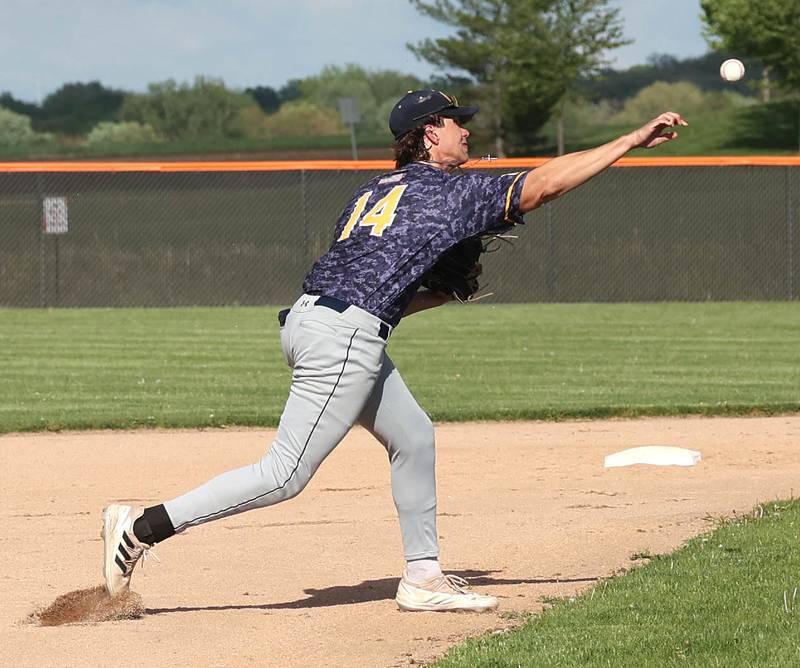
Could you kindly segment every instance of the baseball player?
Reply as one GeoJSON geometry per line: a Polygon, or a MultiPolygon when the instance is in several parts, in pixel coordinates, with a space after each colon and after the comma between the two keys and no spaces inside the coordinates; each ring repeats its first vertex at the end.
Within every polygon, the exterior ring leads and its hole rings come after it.
{"type": "Polygon", "coordinates": [[[392,109],[388,123],[394,138],[395,171],[371,179],[356,192],[336,223],[331,248],[317,261],[304,280],[303,293],[291,308],[279,313],[281,350],[293,372],[290,391],[272,447],[260,461],[223,474],[176,498],[142,510],[115,504],[104,509],[102,534],[105,549],[104,576],[111,597],[127,591],[135,564],[153,545],[197,525],[285,501],[301,492],[324,460],[357,422],[366,427],[386,449],[391,468],[392,493],[399,519],[406,564],[395,600],[401,610],[493,610],[498,599],[471,591],[463,579],[441,572],[437,539],[434,428],[386,353],[387,341],[404,316],[451,301],[448,295],[419,288],[426,273],[454,244],[477,235],[501,232],[522,221],[522,215],[582,184],[634,148],[655,146],[677,137],[673,127],[686,124],[679,114],[668,111],[634,132],[594,149],[555,158],[535,170],[497,176],[471,171],[462,174],[454,170],[468,161],[468,131],[464,124],[479,111],[476,107],[460,106],[456,99],[434,89],[409,92],[392,109]]]}

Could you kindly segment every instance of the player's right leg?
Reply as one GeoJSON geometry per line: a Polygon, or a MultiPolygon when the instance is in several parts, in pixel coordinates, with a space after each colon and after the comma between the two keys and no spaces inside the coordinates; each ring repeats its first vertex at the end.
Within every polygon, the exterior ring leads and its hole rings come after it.
{"type": "Polygon", "coordinates": [[[131,573],[143,550],[132,551],[124,539],[134,537],[145,548],[189,527],[261,507],[273,505],[296,495],[304,488],[322,462],[347,433],[360,414],[379,373],[386,341],[380,337],[379,320],[352,306],[342,313],[323,307],[298,308],[296,303],[281,332],[281,342],[285,357],[294,370],[290,393],[281,417],[276,437],[268,453],[257,462],[225,473],[164,504],[146,509],[143,515],[133,520],[133,510],[115,510],[104,521],[103,535],[106,540],[106,582],[110,593],[117,593],[127,589],[131,573]],[[127,519],[120,528],[114,528],[113,516],[123,513],[127,519]]]}
{"type": "Polygon", "coordinates": [[[369,430],[386,448],[391,465],[392,491],[400,522],[403,545],[407,565],[398,588],[396,600],[400,609],[412,611],[433,610],[450,611],[454,610],[487,611],[497,607],[497,599],[470,591],[462,578],[443,574],[438,562],[439,550],[436,522],[435,443],[433,426],[429,418],[416,401],[387,354],[378,379],[359,419],[360,424],[369,430]]]}

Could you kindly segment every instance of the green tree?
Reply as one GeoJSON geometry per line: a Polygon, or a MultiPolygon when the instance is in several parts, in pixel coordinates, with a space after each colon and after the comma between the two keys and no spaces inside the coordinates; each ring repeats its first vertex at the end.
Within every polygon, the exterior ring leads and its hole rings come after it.
{"type": "MultiPolygon", "coordinates": [[[[408,91],[422,88],[425,84],[415,76],[392,70],[376,70],[368,73],[368,80],[372,95],[378,105],[390,100],[395,103],[408,91]]],[[[388,115],[381,119],[384,129],[388,130],[388,115]]]]}
{"type": "Polygon", "coordinates": [[[654,117],[666,109],[680,110],[681,114],[688,118],[698,115],[719,113],[735,107],[741,107],[754,102],[732,91],[704,91],[694,84],[686,81],[672,82],[658,81],[642,89],[634,96],[628,99],[619,113],[609,118],[608,122],[614,124],[634,124],[645,118],[654,117]]]}
{"type": "MultiPolygon", "coordinates": [[[[658,81],[668,82],[689,81],[704,90],[730,90],[730,85],[719,76],[719,66],[721,61],[729,57],[735,57],[734,53],[724,52],[710,52],[698,57],[679,59],[663,54],[650,54],[645,64],[638,64],[623,70],[604,68],[595,79],[581,81],[580,86],[583,93],[595,103],[605,100],[621,102],[636,94],[640,90],[658,81]]],[[[743,87],[738,87],[737,92],[748,97],[756,95],[756,91],[743,87]]],[[[748,70],[751,66],[760,67],[760,61],[748,61],[748,70]]]]}
{"type": "MultiPolygon", "coordinates": [[[[439,67],[443,71],[466,72],[475,84],[475,100],[483,109],[478,126],[488,134],[498,155],[504,155],[505,131],[502,119],[502,108],[509,79],[505,69],[508,43],[503,38],[513,31],[513,9],[506,0],[436,0],[430,3],[419,0],[409,0],[419,12],[456,29],[455,36],[433,40],[429,39],[407,46],[417,57],[439,67]]],[[[546,114],[539,114],[541,119],[531,118],[532,125],[539,125],[546,120],[546,114]]],[[[519,30],[525,30],[525,26],[519,25],[519,30]]]]}
{"type": "Polygon", "coordinates": [[[361,132],[373,134],[387,131],[388,114],[391,107],[406,91],[421,88],[424,84],[416,77],[391,70],[383,70],[371,72],[357,65],[350,64],[344,67],[334,66],[326,66],[319,75],[308,77],[296,83],[303,99],[315,105],[329,108],[338,111],[339,100],[344,97],[356,98],[362,118],[358,128],[361,132]]]}
{"type": "Polygon", "coordinates": [[[366,70],[359,66],[350,64],[344,67],[326,65],[318,75],[307,77],[300,81],[299,88],[302,93],[302,99],[317,106],[327,107],[333,110],[338,110],[339,99],[343,97],[350,97],[355,98],[363,118],[368,117],[376,104],[369,82],[369,76],[366,70]]]}
{"type": "Polygon", "coordinates": [[[288,102],[302,98],[302,92],[300,89],[300,79],[291,79],[277,91],[281,102],[282,103],[288,102]]]}
{"type": "Polygon", "coordinates": [[[106,88],[98,80],[86,83],[67,83],[44,98],[39,113],[33,117],[33,125],[35,130],[55,132],[70,135],[83,135],[99,122],[116,120],[125,95],[123,91],[106,88]]]}
{"type": "Polygon", "coordinates": [[[8,92],[0,93],[0,106],[6,109],[14,112],[18,114],[22,114],[32,119],[37,118],[41,111],[40,107],[37,104],[25,102],[17,99],[8,92]]]}
{"type": "MultiPolygon", "coordinates": [[[[706,36],[712,47],[736,50],[741,54],[758,57],[766,67],[765,78],[770,71],[778,76],[780,85],[800,97],[800,0],[700,0],[706,27],[706,36]]],[[[798,116],[798,147],[800,151],[800,116],[798,116]]]]}
{"type": "Polygon", "coordinates": [[[268,86],[257,86],[253,88],[246,88],[244,92],[252,97],[263,111],[268,114],[276,112],[279,108],[282,102],[278,91],[268,86]]]}
{"type": "Polygon", "coordinates": [[[151,143],[162,141],[160,136],[152,127],[134,121],[122,122],[112,122],[104,121],[97,124],[89,133],[87,137],[87,143],[91,145],[151,143]]]}
{"type": "Polygon", "coordinates": [[[35,139],[35,134],[31,125],[31,119],[25,115],[19,114],[7,109],[0,107],[0,147],[5,148],[13,148],[22,147],[31,144],[35,139]]]}
{"type": "Polygon", "coordinates": [[[233,137],[242,134],[239,119],[240,111],[248,106],[255,107],[255,103],[249,95],[228,90],[223,81],[199,76],[191,86],[187,83],[179,84],[172,80],[148,85],[148,93],[128,95],[123,102],[121,114],[123,121],[134,121],[148,125],[168,139],[194,139],[202,137],[233,137]]]}
{"type": "Polygon", "coordinates": [[[467,72],[475,83],[485,113],[482,120],[498,155],[504,155],[508,139],[516,150],[523,150],[535,143],[535,135],[550,116],[554,108],[574,90],[579,79],[593,75],[606,63],[605,52],[624,44],[618,8],[609,7],[610,0],[410,0],[420,12],[457,29],[453,36],[434,40],[428,39],[409,47],[418,57],[444,69],[467,72]]]}
{"type": "Polygon", "coordinates": [[[800,3],[796,0],[700,0],[706,27],[706,36],[711,46],[737,52],[745,56],[756,56],[778,76],[783,86],[794,92],[800,92],[800,3]]]}
{"type": "Polygon", "coordinates": [[[596,78],[604,66],[608,66],[607,52],[631,42],[624,39],[618,8],[610,8],[608,0],[557,0],[552,11],[548,13],[546,34],[550,37],[550,46],[555,55],[555,71],[557,75],[557,85],[564,89],[556,109],[558,123],[557,142],[559,155],[563,154],[565,149],[564,107],[568,100],[578,98],[580,82],[596,78]]]}
{"type": "Polygon", "coordinates": [[[304,100],[297,99],[283,104],[277,112],[267,115],[257,108],[242,110],[239,121],[244,135],[248,137],[261,138],[270,138],[287,137],[304,138],[312,136],[325,136],[346,135],[347,131],[340,119],[339,112],[328,107],[323,107],[304,100]]]}

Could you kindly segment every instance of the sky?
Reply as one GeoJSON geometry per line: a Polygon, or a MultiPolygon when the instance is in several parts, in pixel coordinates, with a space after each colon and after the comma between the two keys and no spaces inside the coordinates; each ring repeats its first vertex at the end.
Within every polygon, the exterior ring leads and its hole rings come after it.
{"type": "MultiPolygon", "coordinates": [[[[425,79],[435,73],[429,64],[418,60],[406,47],[406,43],[449,35],[452,29],[421,15],[407,0],[2,0],[0,7],[0,58],[5,65],[0,71],[0,92],[9,92],[17,98],[36,103],[65,83],[99,80],[104,86],[131,91],[144,91],[148,83],[173,79],[182,83],[203,75],[222,79],[228,87],[238,89],[260,85],[278,88],[289,80],[318,74],[325,65],[358,64],[369,70],[393,69],[425,79]]],[[[708,50],[701,33],[699,0],[609,0],[621,9],[625,35],[635,43],[612,52],[612,66],[621,69],[643,63],[654,52],[683,58],[701,55],[708,50]]]]}

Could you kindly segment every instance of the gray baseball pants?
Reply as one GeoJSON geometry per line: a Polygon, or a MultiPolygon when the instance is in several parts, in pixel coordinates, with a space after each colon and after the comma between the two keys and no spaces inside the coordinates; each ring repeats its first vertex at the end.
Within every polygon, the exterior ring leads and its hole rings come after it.
{"type": "Polygon", "coordinates": [[[406,560],[437,557],[434,427],[409,390],[385,351],[389,327],[376,317],[353,305],[340,312],[317,303],[317,296],[303,295],[291,308],[280,333],[283,355],[293,371],[291,387],[274,442],[265,456],[255,463],[223,474],[177,498],[163,504],[177,532],[209,521],[282,502],[300,493],[322,463],[356,422],[368,429],[387,450],[391,468],[392,491],[400,522],[406,560]]]}

